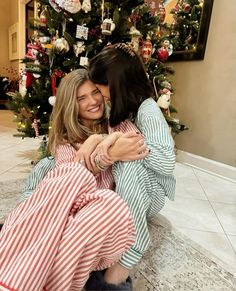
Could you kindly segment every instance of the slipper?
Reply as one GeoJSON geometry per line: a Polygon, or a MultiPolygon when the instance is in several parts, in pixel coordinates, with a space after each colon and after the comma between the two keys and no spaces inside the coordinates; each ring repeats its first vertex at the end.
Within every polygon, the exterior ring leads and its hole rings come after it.
{"type": "Polygon", "coordinates": [[[105,282],[104,280],[103,271],[95,271],[91,273],[89,278],[85,285],[85,291],[131,291],[133,290],[132,285],[132,281],[130,277],[127,278],[126,282],[123,282],[119,284],[110,284],[105,282]]]}

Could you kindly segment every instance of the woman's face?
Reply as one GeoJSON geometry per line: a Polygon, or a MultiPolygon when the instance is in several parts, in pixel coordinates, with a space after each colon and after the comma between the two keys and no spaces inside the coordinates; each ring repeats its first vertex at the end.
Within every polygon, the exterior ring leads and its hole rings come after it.
{"type": "Polygon", "coordinates": [[[102,95],[98,88],[91,81],[87,80],[78,88],[77,93],[77,101],[78,105],[79,117],[84,123],[84,125],[88,126],[92,125],[94,120],[100,119],[103,115],[104,111],[104,100],[102,95]]]}
{"type": "Polygon", "coordinates": [[[103,96],[105,100],[110,100],[110,95],[109,86],[107,85],[96,84],[96,86],[99,90],[103,96]]]}

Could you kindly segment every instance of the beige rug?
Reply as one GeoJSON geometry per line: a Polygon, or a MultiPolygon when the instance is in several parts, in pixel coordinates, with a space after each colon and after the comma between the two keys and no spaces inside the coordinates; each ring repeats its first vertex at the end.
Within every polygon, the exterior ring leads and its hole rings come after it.
{"type": "MultiPolygon", "coordinates": [[[[168,227],[163,226],[159,224],[159,219],[150,221],[150,227],[152,235],[152,244],[142,260],[133,273],[134,291],[174,291],[178,290],[187,291],[217,291],[215,290],[223,291],[236,290],[236,279],[232,270],[209,253],[187,238],[175,230],[168,227]]],[[[3,217],[17,204],[17,199],[22,180],[15,180],[17,181],[0,182],[0,221],[3,221],[3,217]]]]}

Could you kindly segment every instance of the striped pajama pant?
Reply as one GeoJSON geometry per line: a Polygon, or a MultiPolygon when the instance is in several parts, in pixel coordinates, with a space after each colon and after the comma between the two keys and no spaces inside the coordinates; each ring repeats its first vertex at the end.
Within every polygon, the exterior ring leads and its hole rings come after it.
{"type": "Polygon", "coordinates": [[[148,227],[148,218],[157,215],[164,206],[165,204],[165,194],[162,188],[157,184],[156,180],[149,175],[148,171],[143,164],[136,161],[132,162],[123,163],[119,162],[113,167],[113,173],[116,185],[116,191],[127,204],[131,213],[135,226],[136,238],[135,242],[129,250],[124,254],[119,262],[123,266],[129,269],[133,268],[140,260],[144,253],[148,248],[150,244],[150,235],[148,227]]]}
{"type": "Polygon", "coordinates": [[[0,235],[0,285],[10,290],[28,291],[49,290],[61,291],[82,289],[91,271],[104,269],[118,261],[121,256],[134,242],[134,226],[127,206],[117,194],[110,190],[97,190],[96,181],[93,175],[78,163],[72,163],[58,167],[49,173],[40,184],[32,196],[13,210],[6,220],[0,235]]]}

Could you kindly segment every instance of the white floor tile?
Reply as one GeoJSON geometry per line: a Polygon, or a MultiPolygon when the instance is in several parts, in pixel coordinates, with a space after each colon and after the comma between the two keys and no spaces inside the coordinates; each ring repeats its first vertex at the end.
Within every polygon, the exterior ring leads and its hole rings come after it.
{"type": "Polygon", "coordinates": [[[176,196],[181,197],[197,199],[207,200],[207,198],[196,176],[191,167],[177,163],[176,166],[175,172],[176,182],[176,196]]]}
{"type": "Polygon", "coordinates": [[[229,204],[221,203],[211,202],[213,208],[224,230],[226,234],[235,235],[236,235],[236,204],[229,204]]]}
{"type": "Polygon", "coordinates": [[[229,240],[230,240],[231,243],[236,253],[236,235],[227,235],[229,240]]]}
{"type": "Polygon", "coordinates": [[[194,171],[200,182],[210,202],[211,201],[218,202],[231,203],[235,203],[236,205],[236,183],[231,182],[218,177],[196,169],[194,169],[194,171]]]}
{"type": "Polygon", "coordinates": [[[179,197],[177,197],[175,202],[168,202],[164,208],[160,213],[165,216],[168,220],[170,220],[173,225],[177,227],[184,227],[196,230],[209,231],[223,233],[223,230],[209,202],[207,201],[194,199],[190,199],[179,197]]]}
{"type": "Polygon", "coordinates": [[[192,230],[184,228],[177,228],[177,229],[189,238],[197,243],[202,247],[210,252],[224,262],[236,269],[236,254],[229,241],[226,235],[217,233],[192,230]]]}

